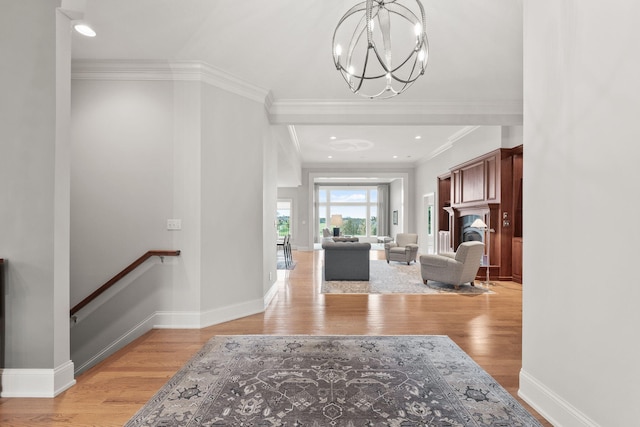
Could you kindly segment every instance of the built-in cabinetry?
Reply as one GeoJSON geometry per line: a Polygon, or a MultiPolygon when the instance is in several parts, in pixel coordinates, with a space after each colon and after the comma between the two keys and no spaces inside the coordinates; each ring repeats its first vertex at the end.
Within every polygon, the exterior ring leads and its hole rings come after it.
{"type": "Polygon", "coordinates": [[[522,178],[523,150],[521,146],[511,149],[499,149],[451,168],[450,172],[438,178],[438,208],[439,251],[454,250],[461,242],[469,240],[480,240],[485,242],[485,251],[488,251],[490,276],[491,280],[511,280],[522,282],[522,178]],[[469,227],[476,218],[481,218],[488,226],[489,232],[469,227]]]}

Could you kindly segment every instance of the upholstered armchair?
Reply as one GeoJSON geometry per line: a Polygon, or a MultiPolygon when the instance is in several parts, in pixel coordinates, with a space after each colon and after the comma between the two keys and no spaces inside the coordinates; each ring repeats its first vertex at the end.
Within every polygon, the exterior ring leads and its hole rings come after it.
{"type": "Polygon", "coordinates": [[[474,286],[475,277],[480,266],[484,248],[484,243],[477,241],[462,242],[458,247],[453,257],[450,253],[440,255],[438,254],[428,254],[420,256],[421,272],[422,278],[425,284],[430,280],[453,285],[457,290],[461,284],[469,282],[471,286],[474,286]]]}
{"type": "Polygon", "coordinates": [[[385,243],[385,255],[388,264],[391,261],[406,262],[408,266],[411,261],[416,261],[416,259],[418,248],[418,235],[410,233],[398,233],[396,236],[395,242],[391,242],[385,243]]]}

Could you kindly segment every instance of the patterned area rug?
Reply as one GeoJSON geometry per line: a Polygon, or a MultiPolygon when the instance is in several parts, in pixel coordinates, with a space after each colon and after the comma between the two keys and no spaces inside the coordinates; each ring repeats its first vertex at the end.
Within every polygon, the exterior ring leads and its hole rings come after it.
{"type": "Polygon", "coordinates": [[[260,426],[264,427],[307,426],[353,427],[358,426],[486,426],[533,427],[541,425],[513,397],[446,336],[216,336],[208,342],[125,426],[260,426]]]}
{"type": "Polygon", "coordinates": [[[321,293],[343,293],[352,294],[367,293],[376,294],[393,293],[416,294],[430,294],[449,293],[472,294],[494,293],[493,291],[481,286],[476,281],[476,286],[471,286],[467,284],[461,285],[457,291],[453,285],[430,281],[425,286],[421,276],[419,263],[413,263],[409,265],[405,263],[391,262],[387,264],[386,260],[370,260],[370,281],[323,281],[321,288],[321,293]]]}

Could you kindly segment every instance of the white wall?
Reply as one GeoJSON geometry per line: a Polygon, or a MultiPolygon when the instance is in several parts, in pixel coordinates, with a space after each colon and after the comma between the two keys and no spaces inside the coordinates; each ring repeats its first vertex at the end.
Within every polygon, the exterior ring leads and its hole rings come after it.
{"type": "Polygon", "coordinates": [[[110,79],[108,71],[85,80],[84,63],[78,63],[73,85],[72,168],[72,286],[73,304],[78,302],[149,249],[182,250],[180,257],[148,261],[119,284],[115,290],[78,313],[79,322],[72,327],[72,355],[80,371],[154,327],[197,328],[263,311],[266,297],[272,298],[276,273],[276,250],[274,228],[277,185],[277,147],[271,134],[262,102],[197,81],[174,81],[170,75],[110,79]],[[182,230],[167,231],[168,218],[182,219],[182,230]]]}
{"type": "Polygon", "coordinates": [[[271,129],[274,140],[277,144],[278,149],[277,153],[278,163],[278,168],[277,175],[279,187],[296,187],[302,184],[301,172],[302,168],[298,142],[294,126],[290,126],[272,125],[271,129]]]}
{"type": "MultiPolygon", "coordinates": [[[[240,311],[251,314],[262,310],[263,284],[263,155],[264,136],[269,131],[263,104],[242,98],[229,92],[208,85],[204,88],[203,111],[202,155],[202,274],[201,311],[210,312],[214,319],[218,317],[217,310],[224,307],[238,306],[240,311]]],[[[271,202],[275,216],[275,200],[271,202]]],[[[276,248],[274,235],[273,248],[276,248]]]]}
{"type": "Polygon", "coordinates": [[[200,143],[199,135],[194,138],[194,130],[199,124],[199,95],[201,85],[197,83],[178,84],[168,81],[124,81],[74,80],[72,104],[72,153],[71,306],[76,304],[149,250],[183,250],[180,259],[167,258],[163,265],[156,259],[150,260],[116,286],[115,290],[78,312],[79,321],[71,330],[71,353],[79,371],[109,354],[103,350],[110,346],[121,347],[152,327],[158,321],[149,317],[159,311],[170,313],[199,311],[200,281],[198,274],[199,211],[191,209],[195,202],[192,187],[198,188],[199,153],[193,146],[200,143]],[[181,218],[183,230],[167,231],[166,224],[168,218],[181,218]],[[138,331],[127,334],[136,327],[138,331]]]}
{"type": "Polygon", "coordinates": [[[70,51],[70,23],[68,18],[56,12],[57,2],[18,2],[1,0],[0,5],[0,48],[3,65],[0,69],[0,84],[3,92],[0,98],[0,235],[0,257],[7,259],[5,291],[6,323],[2,338],[5,342],[4,368],[1,379],[2,397],[14,395],[52,396],[73,384],[73,366],[69,357],[68,303],[69,281],[69,151],[68,142],[70,51]],[[32,27],[28,37],[21,37],[24,27],[32,27]],[[26,379],[35,389],[25,390],[26,379]]]}
{"type": "Polygon", "coordinates": [[[634,225],[640,172],[638,167],[640,131],[637,124],[640,107],[640,53],[633,41],[640,39],[640,3],[618,0],[611,1],[525,0],[524,17],[524,148],[524,262],[523,365],[521,375],[520,394],[556,426],[629,426],[638,424],[640,392],[636,382],[640,377],[638,336],[640,288],[637,284],[636,244],[640,239],[640,229],[634,225]]]}
{"type": "Polygon", "coordinates": [[[171,82],[134,82],[75,80],[73,84],[72,167],[72,273],[71,304],[75,305],[127,265],[150,249],[175,249],[172,244],[172,232],[166,230],[166,220],[173,217],[173,125],[173,86],[171,82]]]}
{"type": "Polygon", "coordinates": [[[409,231],[405,224],[405,214],[408,213],[408,209],[405,209],[404,199],[409,197],[403,193],[403,181],[400,179],[394,179],[390,184],[389,217],[390,234],[389,235],[394,237],[399,233],[408,233],[409,231]],[[393,214],[396,210],[398,213],[398,219],[397,224],[393,225],[393,214]]]}

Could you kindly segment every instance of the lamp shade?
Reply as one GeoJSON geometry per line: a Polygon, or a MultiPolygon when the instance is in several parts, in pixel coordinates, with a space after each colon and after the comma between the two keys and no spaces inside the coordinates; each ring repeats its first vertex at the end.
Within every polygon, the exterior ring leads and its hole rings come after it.
{"type": "Polygon", "coordinates": [[[475,228],[487,229],[488,227],[484,221],[482,219],[478,218],[470,225],[470,227],[475,228]]]}
{"type": "Polygon", "coordinates": [[[335,227],[339,227],[342,226],[343,221],[342,216],[341,214],[333,214],[335,215],[331,215],[330,224],[335,227]]]}

